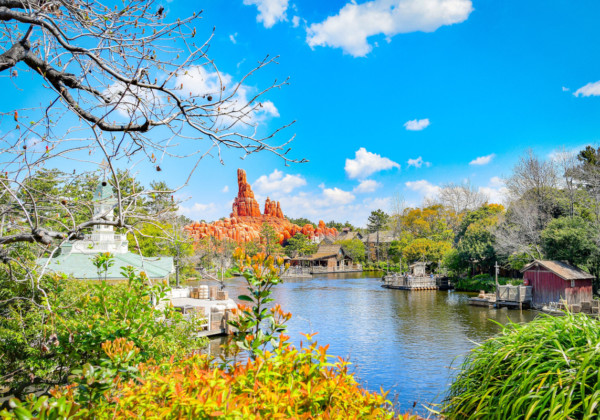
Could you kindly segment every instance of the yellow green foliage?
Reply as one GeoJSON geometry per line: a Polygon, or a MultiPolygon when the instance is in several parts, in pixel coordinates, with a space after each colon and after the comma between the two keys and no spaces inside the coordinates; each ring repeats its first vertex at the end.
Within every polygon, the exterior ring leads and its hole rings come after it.
{"type": "Polygon", "coordinates": [[[426,238],[438,241],[451,241],[454,235],[453,228],[459,222],[459,217],[450,210],[445,208],[441,205],[435,205],[423,208],[407,208],[401,218],[401,223],[404,232],[408,233],[415,238],[426,238]]]}
{"type": "Polygon", "coordinates": [[[441,261],[445,255],[451,250],[451,243],[447,241],[435,241],[425,238],[418,238],[413,241],[403,249],[403,256],[405,260],[409,262],[420,261],[427,261],[434,262],[441,261]]]}

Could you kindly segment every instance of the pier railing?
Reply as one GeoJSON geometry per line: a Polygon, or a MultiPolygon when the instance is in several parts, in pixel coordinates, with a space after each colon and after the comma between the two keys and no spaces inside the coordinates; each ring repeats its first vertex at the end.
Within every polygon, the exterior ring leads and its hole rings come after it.
{"type": "Polygon", "coordinates": [[[327,267],[323,267],[317,266],[311,268],[312,274],[329,273],[353,272],[362,271],[362,264],[352,264],[350,265],[339,266],[327,267]]]}
{"type": "Polygon", "coordinates": [[[312,273],[311,272],[311,268],[309,267],[289,267],[289,268],[284,274],[282,277],[310,277],[312,273]]]}
{"type": "Polygon", "coordinates": [[[498,301],[519,302],[527,302],[531,301],[532,297],[532,286],[520,286],[506,285],[502,285],[498,287],[498,301]]]}
{"type": "Polygon", "coordinates": [[[384,276],[384,287],[406,289],[437,289],[438,286],[435,278],[427,277],[419,277],[405,276],[397,274],[391,274],[384,276]]]}

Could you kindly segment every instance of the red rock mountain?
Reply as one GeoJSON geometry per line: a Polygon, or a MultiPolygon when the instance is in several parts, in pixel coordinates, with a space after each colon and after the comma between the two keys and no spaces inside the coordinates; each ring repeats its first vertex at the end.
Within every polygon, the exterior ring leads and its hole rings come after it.
{"type": "Polygon", "coordinates": [[[337,236],[338,232],[335,228],[327,228],[324,222],[320,221],[316,229],[310,224],[301,227],[292,223],[284,216],[279,202],[266,199],[263,215],[261,214],[259,205],[255,198],[250,185],[247,181],[245,171],[239,168],[237,173],[238,183],[238,195],[234,200],[230,217],[211,223],[194,223],[184,228],[191,235],[198,240],[208,237],[214,237],[220,240],[226,239],[235,241],[239,243],[254,241],[260,239],[260,233],[263,223],[267,223],[272,226],[279,235],[280,243],[300,232],[311,238],[322,238],[326,236],[337,236]]]}

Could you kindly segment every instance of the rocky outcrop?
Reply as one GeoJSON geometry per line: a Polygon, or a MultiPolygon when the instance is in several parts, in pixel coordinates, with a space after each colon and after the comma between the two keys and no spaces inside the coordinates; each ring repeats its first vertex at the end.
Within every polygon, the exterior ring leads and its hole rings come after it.
{"type": "Polygon", "coordinates": [[[315,238],[322,239],[326,236],[337,236],[338,232],[335,228],[328,228],[322,220],[316,228],[309,224],[301,227],[290,222],[284,215],[279,202],[266,199],[263,215],[261,214],[259,205],[255,198],[250,185],[247,181],[245,171],[239,168],[237,173],[238,183],[238,194],[233,203],[231,217],[211,223],[197,222],[183,228],[197,240],[209,237],[213,237],[219,240],[230,240],[240,243],[260,240],[260,232],[264,223],[270,224],[279,235],[279,241],[283,242],[296,234],[300,232],[312,239],[315,238]]]}
{"type": "Polygon", "coordinates": [[[231,217],[259,217],[261,216],[259,204],[254,198],[254,194],[249,183],[247,181],[245,171],[239,168],[237,172],[238,184],[238,194],[234,201],[232,209],[231,217]]]}

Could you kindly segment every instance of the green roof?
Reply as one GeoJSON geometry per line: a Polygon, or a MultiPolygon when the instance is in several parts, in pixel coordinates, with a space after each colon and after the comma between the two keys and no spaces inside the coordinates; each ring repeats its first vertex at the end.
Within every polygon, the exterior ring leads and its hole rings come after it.
{"type": "Polygon", "coordinates": [[[102,181],[104,182],[99,183],[94,194],[94,201],[103,201],[108,199],[113,198],[113,190],[111,185],[109,185],[106,181],[102,181]]]}
{"type": "MultiPolygon", "coordinates": [[[[122,267],[133,266],[136,272],[144,271],[150,279],[162,279],[167,277],[174,272],[173,257],[142,257],[138,254],[129,252],[124,254],[113,254],[114,258],[114,265],[108,269],[106,279],[126,279],[121,273],[122,267]]],[[[69,253],[51,259],[47,266],[48,270],[69,275],[77,279],[82,279],[93,280],[104,279],[104,274],[99,278],[97,270],[92,261],[96,254],[69,253]]],[[[38,260],[38,265],[44,265],[48,260],[43,258],[38,260]]]]}

